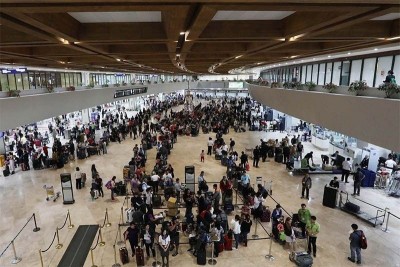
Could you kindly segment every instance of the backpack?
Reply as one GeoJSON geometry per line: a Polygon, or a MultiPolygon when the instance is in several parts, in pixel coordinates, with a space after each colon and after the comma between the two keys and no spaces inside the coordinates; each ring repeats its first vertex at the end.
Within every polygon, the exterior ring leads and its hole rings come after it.
{"type": "Polygon", "coordinates": [[[112,189],[112,184],[110,179],[105,185],[106,188],[108,189],[112,189]]]}
{"type": "Polygon", "coordinates": [[[360,230],[360,247],[363,249],[367,249],[367,239],[363,231],[360,230]]]}

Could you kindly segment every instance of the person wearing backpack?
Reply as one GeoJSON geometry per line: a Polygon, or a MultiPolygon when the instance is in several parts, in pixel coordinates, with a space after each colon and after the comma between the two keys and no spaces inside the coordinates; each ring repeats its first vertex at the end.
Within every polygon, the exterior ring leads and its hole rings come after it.
{"type": "Polygon", "coordinates": [[[391,69],[390,71],[389,69],[388,74],[383,82],[386,83],[391,83],[396,84],[396,80],[394,74],[394,73],[391,69]]]}
{"type": "Polygon", "coordinates": [[[361,264],[361,253],[362,237],[363,235],[365,239],[365,237],[362,231],[358,230],[358,226],[357,224],[353,224],[351,225],[352,229],[352,233],[351,231],[349,238],[350,242],[350,248],[351,256],[347,259],[352,262],[356,262],[357,264],[361,264]],[[357,262],[356,260],[357,257],[357,262]]]}

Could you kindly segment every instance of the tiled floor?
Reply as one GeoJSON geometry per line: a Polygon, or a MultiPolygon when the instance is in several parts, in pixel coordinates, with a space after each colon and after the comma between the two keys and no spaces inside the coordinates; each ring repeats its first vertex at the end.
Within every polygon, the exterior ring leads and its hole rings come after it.
{"type": "MultiPolygon", "coordinates": [[[[112,143],[108,149],[108,155],[93,156],[85,160],[77,160],[66,165],[64,169],[55,170],[49,169],[37,171],[18,172],[10,177],[0,177],[0,249],[3,249],[18,232],[34,212],[41,230],[36,233],[32,232],[33,224],[31,221],[15,240],[16,252],[23,260],[16,266],[40,266],[38,251],[46,249],[52,240],[56,227],[63,225],[68,210],[70,210],[74,228],[70,230],[65,227],[60,232],[60,242],[65,245],[59,251],[53,247],[47,252],[43,254],[44,266],[56,266],[74,234],[79,224],[102,224],[106,208],[108,209],[111,227],[103,229],[104,247],[99,247],[93,252],[96,266],[111,266],[114,262],[113,246],[117,235],[117,227],[124,198],[119,197],[117,202],[109,202],[110,194],[107,190],[105,199],[91,200],[88,187],[74,192],[76,202],[72,205],[62,205],[62,198],[54,202],[47,202],[43,185],[53,185],[60,191],[59,173],[72,172],[77,165],[85,172],[89,174],[91,164],[95,164],[103,179],[108,180],[113,174],[121,179],[123,166],[128,162],[134,145],[139,140],[126,140],[122,144],[112,143]]],[[[317,240],[318,253],[313,266],[354,266],[347,259],[349,252],[348,234],[352,223],[357,223],[368,237],[369,247],[363,253],[363,266],[400,266],[400,221],[391,217],[389,226],[390,232],[385,234],[379,227],[373,228],[356,218],[337,209],[332,209],[322,206],[323,186],[332,179],[332,175],[312,175],[313,185],[310,193],[311,197],[307,204],[322,227],[317,240]]],[[[220,180],[225,170],[213,157],[207,156],[204,164],[200,162],[199,155],[202,149],[206,149],[206,143],[209,135],[201,134],[197,137],[179,137],[168,160],[173,166],[177,177],[184,178],[184,166],[194,164],[197,176],[202,169],[206,174],[206,179],[210,182],[220,180]]],[[[272,162],[262,163],[258,169],[253,168],[249,171],[254,184],[256,176],[262,176],[265,181],[273,181],[273,196],[289,213],[296,212],[304,200],[300,199],[300,176],[291,176],[285,170],[284,165],[272,162]]],[[[269,240],[250,241],[247,248],[241,247],[236,251],[226,251],[219,255],[217,266],[295,266],[288,260],[288,252],[276,243],[272,243],[272,251],[275,261],[270,262],[265,259],[269,246],[269,240]]],[[[395,214],[400,214],[399,199],[388,197],[380,190],[362,189],[360,198],[383,208],[387,207],[395,214]]],[[[261,138],[281,138],[284,134],[265,132],[256,132],[236,133],[232,131],[225,138],[235,137],[238,151],[255,146],[261,138]]],[[[170,257],[170,266],[196,266],[195,258],[186,252],[187,247],[182,245],[178,257],[170,257]]],[[[0,259],[0,266],[11,266],[12,252],[11,247],[0,259]]],[[[148,152],[148,169],[152,168],[155,160],[155,148],[148,152]]],[[[266,237],[266,233],[258,226],[257,234],[261,237],[266,237]]],[[[308,143],[304,145],[306,151],[312,150],[319,152],[308,143]]],[[[275,202],[268,198],[267,205],[275,207],[275,202]]],[[[92,266],[89,256],[84,266],[92,266]]],[[[136,262],[131,260],[126,266],[136,266],[136,262]]],[[[269,231],[271,227],[269,223],[262,224],[269,231]]],[[[365,204],[360,203],[363,209],[367,209],[365,204]]],[[[151,258],[146,266],[151,266],[151,258]]],[[[303,244],[298,245],[300,251],[303,244]]],[[[187,242],[184,237],[181,242],[187,242]]]]}

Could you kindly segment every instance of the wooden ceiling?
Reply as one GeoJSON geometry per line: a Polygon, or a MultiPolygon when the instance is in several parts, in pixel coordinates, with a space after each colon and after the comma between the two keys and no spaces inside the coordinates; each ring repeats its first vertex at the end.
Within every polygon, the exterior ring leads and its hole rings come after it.
{"type": "Polygon", "coordinates": [[[298,58],[387,44],[400,41],[392,38],[400,36],[400,18],[388,20],[370,20],[377,17],[400,12],[400,2],[396,0],[263,0],[205,0],[201,1],[183,0],[179,1],[131,0],[120,1],[116,0],[0,0],[0,63],[11,63],[31,66],[125,72],[168,73],[224,73],[237,68],[248,68],[265,64],[276,63],[293,58],[298,58]],[[73,12],[130,12],[132,11],[158,11],[161,15],[160,21],[144,22],[116,22],[82,23],[68,13],[73,12]],[[251,20],[251,13],[247,19],[231,17],[227,20],[213,19],[219,11],[259,12],[270,11],[291,11],[290,15],[280,19],[251,20]]]}

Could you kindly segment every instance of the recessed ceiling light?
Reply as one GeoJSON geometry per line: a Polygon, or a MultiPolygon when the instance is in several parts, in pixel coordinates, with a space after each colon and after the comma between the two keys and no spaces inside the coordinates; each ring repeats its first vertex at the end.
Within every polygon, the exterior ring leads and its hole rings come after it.
{"type": "Polygon", "coordinates": [[[122,59],[116,58],[116,61],[120,62],[121,60],[122,59]]]}
{"type": "Polygon", "coordinates": [[[332,57],[330,56],[332,55],[328,55],[328,58],[332,57]]]}
{"type": "Polygon", "coordinates": [[[244,55],[238,55],[240,56],[236,56],[235,59],[237,59],[243,56],[244,55]]]}
{"type": "Polygon", "coordinates": [[[352,53],[350,52],[346,53],[349,55],[352,53]]]}
{"type": "Polygon", "coordinates": [[[374,51],[377,51],[378,49],[379,48],[375,48],[374,51]]]}

